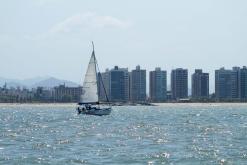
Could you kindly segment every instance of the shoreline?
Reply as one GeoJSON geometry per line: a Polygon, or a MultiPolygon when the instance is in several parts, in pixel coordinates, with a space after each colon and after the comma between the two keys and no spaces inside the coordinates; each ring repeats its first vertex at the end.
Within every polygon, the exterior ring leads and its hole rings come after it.
{"type": "MultiPolygon", "coordinates": [[[[240,106],[247,106],[247,102],[206,102],[208,103],[198,102],[181,103],[177,102],[175,103],[169,102],[165,103],[151,103],[151,105],[144,105],[136,104],[136,105],[125,103],[127,104],[116,105],[112,105],[113,107],[124,106],[134,107],[135,106],[222,106],[235,106],[233,105],[240,106]]],[[[72,107],[76,107],[77,105],[77,103],[0,103],[0,107],[3,106],[51,106],[72,107]]],[[[103,103],[102,105],[104,105],[103,103]]]]}

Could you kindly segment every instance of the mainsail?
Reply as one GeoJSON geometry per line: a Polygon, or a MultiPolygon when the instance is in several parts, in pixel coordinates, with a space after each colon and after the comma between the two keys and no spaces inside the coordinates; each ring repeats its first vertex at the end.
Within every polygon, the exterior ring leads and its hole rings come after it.
{"type": "Polygon", "coordinates": [[[81,96],[81,100],[80,103],[98,103],[98,92],[97,79],[96,64],[96,60],[94,50],[93,50],[90,61],[89,62],[87,70],[84,81],[83,86],[83,91],[81,96]]]}

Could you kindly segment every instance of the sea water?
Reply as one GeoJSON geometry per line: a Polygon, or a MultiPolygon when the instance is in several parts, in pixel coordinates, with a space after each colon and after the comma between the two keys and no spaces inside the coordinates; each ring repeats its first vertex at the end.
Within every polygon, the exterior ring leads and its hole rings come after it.
{"type": "Polygon", "coordinates": [[[247,104],[162,104],[158,106],[129,106],[113,107],[112,113],[107,116],[103,116],[77,115],[74,104],[38,105],[16,105],[2,104],[0,107],[0,165],[49,164],[55,165],[76,164],[150,164],[184,164],[188,165],[195,164],[247,164],[247,104]]]}

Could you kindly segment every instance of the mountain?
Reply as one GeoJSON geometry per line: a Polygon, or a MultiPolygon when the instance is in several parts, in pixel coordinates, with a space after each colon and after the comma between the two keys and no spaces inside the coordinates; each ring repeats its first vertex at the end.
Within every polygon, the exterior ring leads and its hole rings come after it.
{"type": "Polygon", "coordinates": [[[35,84],[41,82],[39,81],[43,81],[50,78],[49,76],[44,76],[46,77],[38,77],[32,78],[21,80],[21,83],[26,85],[27,86],[33,86],[35,84]]]}
{"type": "Polygon", "coordinates": [[[65,80],[63,80],[57,79],[53,77],[49,77],[51,78],[46,79],[32,85],[33,88],[34,86],[34,88],[39,86],[44,87],[50,88],[61,85],[65,84],[65,86],[73,87],[77,87],[80,85],[71,81],[65,80]]]}
{"type": "Polygon", "coordinates": [[[39,77],[28,79],[21,80],[15,79],[8,79],[0,77],[0,87],[2,87],[6,82],[8,88],[13,87],[15,88],[20,87],[31,88],[35,88],[39,86],[50,88],[64,84],[67,86],[72,87],[76,87],[80,85],[70,81],[66,80],[62,80],[52,77],[39,77]]]}

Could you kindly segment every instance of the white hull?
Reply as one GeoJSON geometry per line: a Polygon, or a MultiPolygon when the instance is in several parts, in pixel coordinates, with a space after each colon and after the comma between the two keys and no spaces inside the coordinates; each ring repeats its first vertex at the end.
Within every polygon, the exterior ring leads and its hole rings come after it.
{"type": "Polygon", "coordinates": [[[111,109],[110,107],[108,108],[98,108],[94,107],[90,109],[86,109],[80,106],[77,108],[78,115],[79,114],[94,115],[101,116],[105,115],[109,115],[111,113],[111,109]]]}

